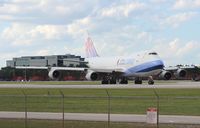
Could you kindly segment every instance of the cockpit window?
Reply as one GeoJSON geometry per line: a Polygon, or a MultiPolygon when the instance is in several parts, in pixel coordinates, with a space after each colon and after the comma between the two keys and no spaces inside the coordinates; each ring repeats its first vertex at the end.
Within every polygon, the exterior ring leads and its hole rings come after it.
{"type": "Polygon", "coordinates": [[[153,52],[149,53],[149,55],[157,55],[157,53],[156,52],[153,52]]]}

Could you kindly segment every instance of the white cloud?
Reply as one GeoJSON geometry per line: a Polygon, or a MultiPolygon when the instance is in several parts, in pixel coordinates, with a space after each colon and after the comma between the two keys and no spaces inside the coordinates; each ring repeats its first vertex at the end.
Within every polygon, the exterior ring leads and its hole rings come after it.
{"type": "Polygon", "coordinates": [[[52,39],[60,39],[64,34],[65,36],[67,27],[63,25],[39,25],[37,26],[29,32],[32,38],[37,38],[52,39]]]}
{"type": "Polygon", "coordinates": [[[85,50],[83,46],[83,44],[81,47],[77,47],[65,46],[64,49],[65,53],[68,54],[72,54],[79,55],[83,57],[85,57],[85,50]]]}
{"type": "Polygon", "coordinates": [[[138,40],[140,40],[141,42],[148,43],[152,41],[152,37],[150,33],[146,32],[140,32],[140,34],[139,32],[137,36],[138,40]]]}
{"type": "Polygon", "coordinates": [[[22,0],[9,0],[11,1],[4,2],[0,8],[0,20],[8,21],[13,22],[11,21],[39,24],[60,24],[60,23],[64,24],[72,22],[74,20],[79,19],[88,15],[88,11],[90,14],[96,6],[97,0],[92,1],[88,0],[81,1],[75,0],[71,1],[55,0],[36,0],[32,1],[22,0]]]}
{"type": "Polygon", "coordinates": [[[17,39],[13,41],[12,44],[12,45],[17,46],[29,46],[34,42],[30,39],[17,39]]]}
{"type": "Polygon", "coordinates": [[[28,30],[32,27],[26,24],[22,24],[14,23],[12,24],[10,24],[12,25],[4,29],[2,33],[1,34],[1,38],[10,42],[12,43],[10,44],[17,45],[30,45],[31,43],[30,39],[26,38],[28,30]]]}
{"type": "Polygon", "coordinates": [[[199,47],[198,43],[194,41],[190,41],[186,43],[182,48],[177,51],[177,55],[181,56],[185,56],[184,55],[192,53],[192,51],[198,49],[199,47]]]}
{"type": "Polygon", "coordinates": [[[193,9],[200,8],[200,0],[176,0],[176,1],[173,7],[175,9],[193,9]]]}
{"type": "Polygon", "coordinates": [[[67,33],[72,36],[75,37],[77,37],[81,35],[84,36],[86,34],[87,30],[89,30],[93,28],[94,26],[93,22],[92,22],[90,17],[86,17],[82,19],[79,19],[70,24],[68,24],[67,29],[67,33]]]}
{"type": "Polygon", "coordinates": [[[16,52],[11,56],[32,55],[60,54],[71,53],[84,55],[83,43],[88,30],[100,55],[104,56],[119,55],[129,55],[135,52],[146,50],[153,48],[158,50],[164,58],[172,63],[186,61],[184,57],[193,53],[197,52],[196,48],[200,48],[198,44],[199,40],[198,34],[182,34],[179,29],[173,29],[173,32],[167,28],[172,27],[176,28],[181,26],[181,30],[186,30],[190,26],[190,31],[198,33],[198,25],[194,25],[199,22],[198,10],[193,10],[199,8],[199,0],[179,0],[175,1],[171,0],[151,0],[147,1],[131,0],[112,1],[86,0],[83,1],[77,0],[15,0],[4,0],[4,2],[0,1],[0,18],[1,22],[0,31],[0,40],[1,52],[9,54],[13,51],[16,52]],[[187,23],[187,26],[182,24],[187,23]],[[186,39],[190,41],[185,41],[186,39]]]}
{"type": "Polygon", "coordinates": [[[115,5],[107,8],[103,8],[101,12],[101,15],[104,17],[109,17],[122,16],[129,17],[130,14],[135,11],[144,9],[145,8],[145,4],[143,3],[137,2],[133,2],[131,3],[124,4],[122,5],[115,5]]]}
{"type": "Polygon", "coordinates": [[[169,25],[173,27],[177,27],[183,23],[189,21],[190,20],[198,14],[195,12],[186,12],[184,13],[179,13],[168,17],[161,21],[161,25],[164,26],[169,25]]]}
{"type": "Polygon", "coordinates": [[[43,43],[47,41],[44,40],[59,40],[63,39],[64,36],[67,36],[67,26],[63,25],[38,25],[26,24],[18,23],[14,23],[10,26],[6,28],[5,28],[1,34],[1,39],[3,39],[11,44],[15,46],[23,46],[36,44],[40,44],[41,41],[43,43]]]}
{"type": "Polygon", "coordinates": [[[49,55],[51,52],[49,49],[41,49],[43,50],[36,51],[36,55],[41,56],[49,55]]]}
{"type": "Polygon", "coordinates": [[[156,3],[164,3],[168,0],[150,0],[151,2],[156,3]]]}
{"type": "Polygon", "coordinates": [[[167,65],[185,64],[190,64],[195,62],[190,61],[193,60],[195,57],[195,59],[199,58],[195,55],[198,55],[198,53],[200,46],[197,41],[191,41],[185,42],[179,39],[180,38],[176,38],[169,42],[161,40],[163,41],[160,41],[156,42],[156,44],[153,49],[153,50],[157,51],[160,55],[165,61],[167,65]]]}
{"type": "Polygon", "coordinates": [[[20,7],[14,4],[4,4],[4,5],[0,7],[0,13],[7,14],[14,14],[19,13],[21,9],[20,8],[20,7]]]}

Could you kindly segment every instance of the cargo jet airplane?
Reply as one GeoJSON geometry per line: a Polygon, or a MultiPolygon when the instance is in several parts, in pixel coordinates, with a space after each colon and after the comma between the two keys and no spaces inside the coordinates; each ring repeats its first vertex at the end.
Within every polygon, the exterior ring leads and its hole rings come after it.
{"type": "Polygon", "coordinates": [[[22,69],[49,69],[49,77],[53,79],[59,78],[61,69],[62,70],[69,71],[85,71],[86,73],[85,79],[90,80],[101,80],[103,85],[104,84],[115,84],[118,82],[121,84],[128,84],[128,79],[131,78],[135,78],[135,84],[142,84],[142,78],[144,77],[148,77],[148,84],[154,84],[154,82],[152,78],[152,76],[160,74],[163,70],[164,66],[163,62],[160,58],[156,52],[145,52],[145,53],[128,56],[110,57],[101,57],[98,55],[91,38],[88,35],[88,37],[85,44],[86,56],[87,58],[85,59],[86,65],[87,63],[88,68],[83,68],[61,67],[51,67],[50,69],[47,67],[17,67],[15,68],[22,69]]]}

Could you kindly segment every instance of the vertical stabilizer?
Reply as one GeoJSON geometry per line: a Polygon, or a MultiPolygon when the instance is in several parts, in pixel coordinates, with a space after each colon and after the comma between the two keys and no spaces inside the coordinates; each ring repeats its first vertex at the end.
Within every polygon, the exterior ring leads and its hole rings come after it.
{"type": "Polygon", "coordinates": [[[94,57],[98,57],[98,55],[93,43],[92,39],[88,36],[88,37],[85,43],[85,47],[86,57],[89,58],[94,57]]]}

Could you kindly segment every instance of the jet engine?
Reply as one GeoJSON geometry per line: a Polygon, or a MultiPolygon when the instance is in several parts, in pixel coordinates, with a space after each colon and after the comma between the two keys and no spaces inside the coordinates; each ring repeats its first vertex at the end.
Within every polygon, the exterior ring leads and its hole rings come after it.
{"type": "Polygon", "coordinates": [[[173,74],[178,78],[182,78],[186,76],[187,72],[183,69],[179,69],[173,74]]]}
{"type": "Polygon", "coordinates": [[[48,74],[48,76],[52,79],[58,79],[60,76],[60,72],[57,70],[50,70],[48,74]]]}
{"type": "Polygon", "coordinates": [[[87,80],[93,80],[91,81],[97,80],[98,76],[98,74],[96,72],[92,71],[88,71],[88,72],[85,77],[86,77],[87,80]]]}
{"type": "Polygon", "coordinates": [[[163,70],[159,77],[163,79],[167,80],[171,79],[172,75],[171,72],[163,70]]]}

